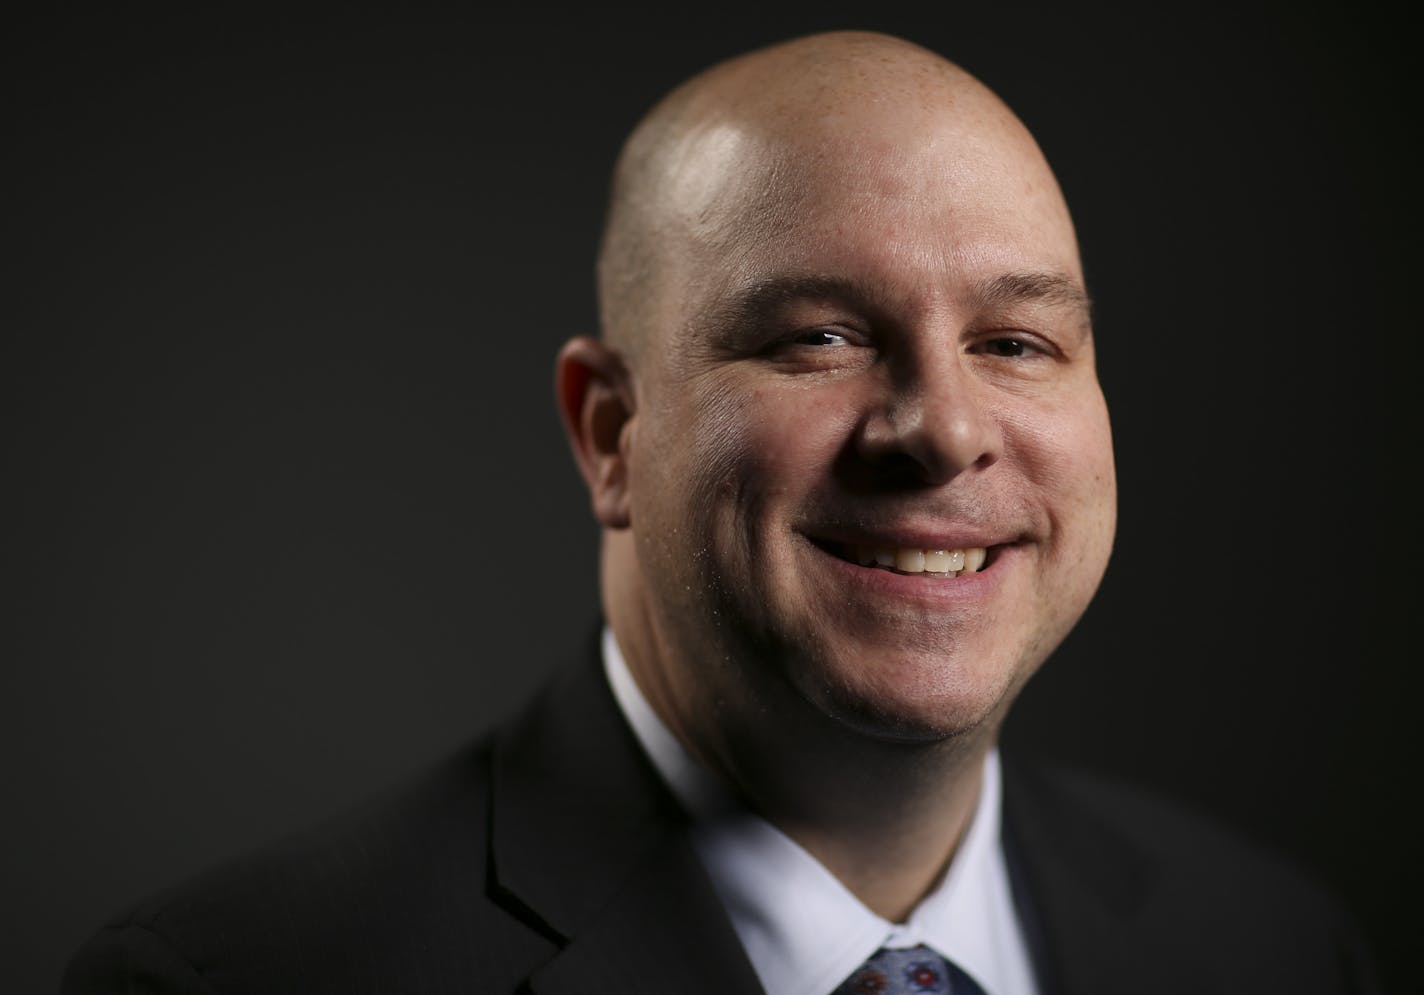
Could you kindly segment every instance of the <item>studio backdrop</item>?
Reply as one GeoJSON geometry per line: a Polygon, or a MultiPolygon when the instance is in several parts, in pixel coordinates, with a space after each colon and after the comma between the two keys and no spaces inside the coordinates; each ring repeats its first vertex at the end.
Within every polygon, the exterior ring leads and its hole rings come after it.
{"type": "Polygon", "coordinates": [[[592,268],[610,167],[625,132],[669,86],[719,59],[800,33],[851,26],[898,33],[957,60],[1001,94],[1040,139],[1075,214],[1095,304],[1100,372],[1113,414],[1122,508],[1116,553],[1095,606],[1025,694],[1006,731],[1007,745],[1171,793],[1311,868],[1359,915],[1387,977],[1402,991],[1421,923],[1406,896],[1419,893],[1412,655],[1397,645],[1417,611],[1402,570],[1416,545],[1407,490],[1415,344],[1406,261],[1412,206],[1402,151],[1411,119],[1396,25],[1355,9],[1259,3],[1159,5],[892,4],[665,7],[658,13],[568,12],[304,15],[260,10],[32,15],[2,33],[10,126],[3,362],[6,617],[1,690],[6,991],[53,991],[69,951],[126,902],[274,837],[344,809],[472,738],[541,682],[544,666],[597,627],[596,530],[553,411],[552,357],[564,338],[596,331],[592,268]]]}

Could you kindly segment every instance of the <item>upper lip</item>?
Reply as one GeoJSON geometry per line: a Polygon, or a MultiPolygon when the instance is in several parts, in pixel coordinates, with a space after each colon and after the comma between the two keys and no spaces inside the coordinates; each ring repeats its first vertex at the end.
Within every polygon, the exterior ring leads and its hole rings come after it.
{"type": "Polygon", "coordinates": [[[899,549],[950,550],[991,547],[1018,541],[1024,534],[1020,531],[955,523],[901,523],[891,526],[848,526],[808,527],[800,530],[807,538],[817,542],[899,549]]]}

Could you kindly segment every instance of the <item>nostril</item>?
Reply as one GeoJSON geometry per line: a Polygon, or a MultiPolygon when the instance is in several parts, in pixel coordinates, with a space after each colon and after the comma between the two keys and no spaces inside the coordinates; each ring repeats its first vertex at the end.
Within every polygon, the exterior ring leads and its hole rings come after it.
{"type": "Polygon", "coordinates": [[[906,394],[898,398],[894,406],[868,416],[859,431],[858,448],[861,456],[880,476],[882,484],[937,486],[967,471],[987,469],[999,459],[1004,437],[996,418],[983,407],[970,388],[963,392],[926,399],[923,394],[906,394]]]}

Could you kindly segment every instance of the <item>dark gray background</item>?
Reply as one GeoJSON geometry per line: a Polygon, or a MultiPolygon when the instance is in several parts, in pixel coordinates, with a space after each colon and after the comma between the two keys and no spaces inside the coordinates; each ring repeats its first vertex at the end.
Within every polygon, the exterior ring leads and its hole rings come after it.
{"type": "Polygon", "coordinates": [[[1399,648],[1413,624],[1414,501],[1406,497],[1417,346],[1403,131],[1417,113],[1404,87],[1402,26],[1358,9],[1263,4],[1101,9],[948,3],[933,7],[674,9],[655,15],[524,13],[304,17],[245,8],[200,15],[57,15],[12,23],[0,43],[8,86],[8,231],[3,358],[6,619],[1,698],[6,991],[52,990],[68,950],[125,902],[263,840],[342,808],[465,740],[526,694],[594,625],[596,535],[552,409],[551,360],[564,337],[593,330],[591,265],[608,169],[623,134],[662,90],[710,62],[758,44],[827,27],[874,27],[906,35],[959,60],[1000,92],[1040,137],[1073,205],[1099,310],[1100,367],[1114,412],[1121,475],[1122,527],[1110,576],[1084,623],[1027,693],[1007,733],[1012,745],[1163,787],[1314,867],[1360,916],[1389,976],[1402,980],[1418,929],[1415,697],[1417,656],[1399,648]]]}

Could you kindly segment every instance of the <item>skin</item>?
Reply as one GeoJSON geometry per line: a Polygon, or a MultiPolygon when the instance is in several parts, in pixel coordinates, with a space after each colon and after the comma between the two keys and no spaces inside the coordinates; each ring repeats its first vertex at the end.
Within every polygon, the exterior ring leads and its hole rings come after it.
{"type": "Polygon", "coordinates": [[[681,742],[747,803],[804,846],[878,914],[902,920],[941,874],[973,812],[983,760],[1016,693],[1082,615],[1108,563],[1116,514],[1109,420],[1094,368],[1093,341],[1075,235],[1055,179],[1026,129],[983,84],[931,53],[886,36],[840,33],[797,40],[722,64],[677,89],[636,129],[620,161],[599,275],[604,337],[570,341],[558,358],[558,393],[567,430],[603,530],[603,607],[643,693],[681,742]],[[896,575],[846,562],[846,544],[931,548],[991,547],[982,573],[950,580],[896,575]]]}

